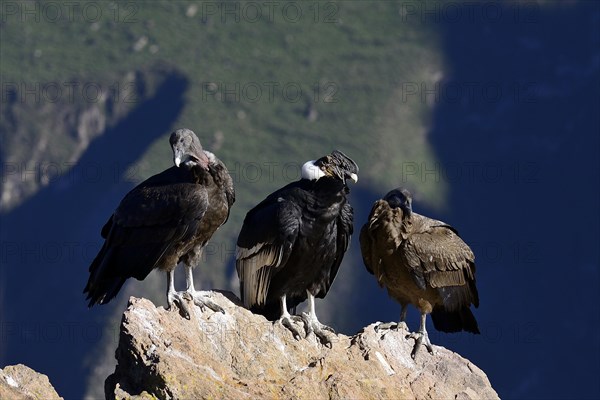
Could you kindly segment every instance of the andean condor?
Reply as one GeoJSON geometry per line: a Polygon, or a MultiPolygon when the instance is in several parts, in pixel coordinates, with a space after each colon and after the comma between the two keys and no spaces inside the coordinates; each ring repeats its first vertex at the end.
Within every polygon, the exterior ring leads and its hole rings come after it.
{"type": "Polygon", "coordinates": [[[355,162],[338,150],[319,159],[306,162],[301,169],[301,179],[274,192],[247,213],[237,243],[236,266],[240,282],[241,297],[246,307],[272,320],[278,320],[290,330],[296,339],[300,338],[299,332],[293,325],[293,320],[304,320],[306,333],[314,332],[323,344],[332,344],[324,330],[332,330],[318,321],[315,311],[314,297],[324,298],[336,275],[353,231],[353,210],[347,199],[349,189],[346,184],[347,178],[357,182],[358,167],[355,162]],[[309,302],[309,313],[301,316],[291,316],[289,311],[308,298],[309,302]]]}
{"type": "Polygon", "coordinates": [[[105,242],[89,268],[90,276],[84,290],[90,307],[96,304],[106,304],[116,295],[126,280],[132,276],[141,281],[156,267],[167,273],[167,299],[169,308],[176,302],[183,316],[189,318],[190,314],[185,299],[193,300],[202,310],[205,306],[215,311],[225,311],[209,299],[209,293],[194,290],[192,270],[200,261],[202,249],[213,234],[228,218],[231,207],[235,200],[233,182],[224,164],[211,153],[203,149],[197,136],[190,129],[178,129],[172,133],[169,140],[173,152],[174,166],[145,180],[127,194],[102,229],[101,234],[105,242]],[[187,288],[186,292],[176,292],[174,288],[174,270],[180,261],[185,264],[187,288]]]}
{"type": "Polygon", "coordinates": [[[474,255],[469,247],[459,236],[456,230],[448,224],[418,214],[412,211],[412,197],[408,190],[399,188],[391,191],[382,199],[375,202],[370,213],[369,220],[362,228],[360,234],[360,242],[363,259],[368,271],[375,276],[380,286],[387,288],[389,295],[400,303],[401,307],[400,323],[396,326],[407,330],[405,320],[408,303],[414,305],[421,313],[420,330],[407,336],[416,340],[412,355],[415,357],[422,343],[433,354],[433,349],[426,330],[426,315],[431,313],[434,326],[437,330],[445,332],[458,332],[462,330],[474,333],[479,333],[477,322],[470,309],[471,304],[478,308],[479,302],[478,293],[475,283],[475,272],[474,255]]]}

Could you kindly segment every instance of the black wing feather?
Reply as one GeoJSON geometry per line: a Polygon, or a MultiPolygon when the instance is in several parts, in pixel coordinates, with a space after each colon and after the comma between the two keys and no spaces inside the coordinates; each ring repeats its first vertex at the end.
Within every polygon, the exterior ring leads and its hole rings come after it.
{"type": "Polygon", "coordinates": [[[296,203],[286,199],[284,188],[267,197],[247,214],[237,241],[238,249],[236,259],[236,267],[240,281],[240,289],[241,297],[247,307],[264,304],[272,275],[278,268],[286,263],[292,252],[293,246],[297,239],[301,221],[301,211],[296,203]]]}
{"type": "Polygon", "coordinates": [[[173,183],[181,178],[178,171],[172,168],[146,180],[127,194],[102,230],[102,235],[106,240],[101,250],[90,266],[90,277],[84,291],[88,296],[90,306],[98,303],[105,304],[115,296],[125,281],[130,276],[142,281],[155,267],[164,267],[165,257],[175,245],[191,240],[197,229],[199,223],[207,209],[208,203],[206,191],[191,183],[173,183]]]}
{"type": "Polygon", "coordinates": [[[341,210],[336,222],[337,226],[336,255],[333,263],[330,268],[328,279],[324,283],[324,285],[321,289],[315,296],[319,298],[324,298],[332,284],[336,276],[350,241],[353,230],[353,208],[349,203],[345,203],[341,210]]]}

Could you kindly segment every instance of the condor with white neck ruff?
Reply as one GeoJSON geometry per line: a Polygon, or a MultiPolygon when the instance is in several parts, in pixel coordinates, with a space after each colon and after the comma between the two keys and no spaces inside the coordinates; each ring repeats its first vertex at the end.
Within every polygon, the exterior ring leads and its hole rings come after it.
{"type": "Polygon", "coordinates": [[[241,296],[245,306],[256,313],[262,314],[270,320],[279,320],[299,340],[300,335],[293,321],[304,321],[306,334],[314,332],[323,344],[332,344],[325,330],[332,330],[318,321],[315,311],[314,299],[325,297],[336,275],[353,231],[353,210],[347,200],[349,189],[346,183],[347,179],[357,182],[358,167],[355,162],[338,150],[317,160],[309,161],[303,165],[301,179],[276,191],[248,212],[237,241],[236,267],[240,281],[241,296]],[[290,315],[289,311],[308,298],[310,311],[299,316],[290,315]]]}

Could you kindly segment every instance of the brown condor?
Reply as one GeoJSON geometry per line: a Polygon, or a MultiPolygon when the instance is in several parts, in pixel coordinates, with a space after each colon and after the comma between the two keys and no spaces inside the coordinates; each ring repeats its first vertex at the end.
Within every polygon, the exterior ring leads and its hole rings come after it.
{"type": "Polygon", "coordinates": [[[391,191],[373,205],[368,221],[362,228],[360,234],[361,251],[367,270],[375,276],[380,286],[387,288],[389,295],[401,304],[400,326],[406,329],[405,319],[408,303],[414,306],[421,312],[421,321],[419,331],[408,335],[416,341],[412,354],[414,359],[422,343],[433,354],[433,349],[425,327],[427,313],[431,315],[434,326],[437,330],[445,332],[458,332],[463,330],[474,333],[479,333],[478,325],[469,305],[479,306],[478,292],[475,283],[475,257],[468,245],[461,239],[456,230],[446,223],[428,218],[412,211],[412,197],[408,190],[399,188],[391,191]]]}
{"type": "Polygon", "coordinates": [[[158,268],[167,274],[167,300],[170,308],[176,302],[183,316],[189,319],[189,310],[184,300],[189,299],[202,309],[206,306],[215,311],[223,312],[222,308],[210,300],[209,293],[194,290],[192,270],[200,261],[202,249],[217,229],[227,221],[231,207],[235,199],[233,183],[225,165],[211,153],[203,149],[197,136],[190,129],[178,129],[172,133],[169,140],[173,153],[174,166],[142,182],[127,194],[102,229],[101,234],[105,242],[89,268],[90,276],[84,290],[90,307],[96,304],[105,304],[115,297],[126,280],[131,277],[142,280],[154,269],[158,268]],[[174,288],[174,268],[181,262],[185,265],[187,288],[185,292],[177,292],[174,288]]]}

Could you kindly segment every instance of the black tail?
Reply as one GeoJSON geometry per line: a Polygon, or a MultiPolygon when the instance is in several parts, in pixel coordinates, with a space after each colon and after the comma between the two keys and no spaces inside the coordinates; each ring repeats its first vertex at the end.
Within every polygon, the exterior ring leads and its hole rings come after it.
{"type": "Polygon", "coordinates": [[[264,306],[260,307],[256,306],[251,307],[250,309],[253,313],[262,315],[270,321],[275,321],[281,317],[281,309],[279,303],[269,303],[264,306]]]}
{"type": "MultiPolygon", "coordinates": [[[[262,315],[270,321],[278,320],[281,316],[281,307],[279,301],[274,302],[270,302],[263,306],[253,306],[249,308],[253,313],[262,315]]],[[[288,312],[293,315],[296,313],[296,307],[303,301],[307,298],[302,299],[301,297],[287,297],[288,312]]]]}
{"type": "Polygon", "coordinates": [[[436,306],[432,311],[431,315],[434,326],[436,330],[444,332],[454,332],[467,331],[476,334],[480,333],[476,319],[468,306],[465,306],[455,311],[446,311],[442,306],[436,306]]]}
{"type": "Polygon", "coordinates": [[[86,285],[83,291],[84,294],[87,294],[86,300],[89,300],[88,307],[92,307],[96,304],[105,304],[115,297],[123,285],[127,278],[112,273],[110,266],[113,253],[113,249],[108,249],[105,243],[89,268],[90,276],[86,285]]]}

